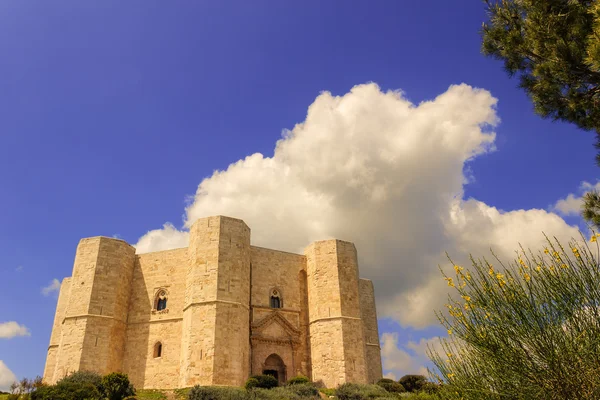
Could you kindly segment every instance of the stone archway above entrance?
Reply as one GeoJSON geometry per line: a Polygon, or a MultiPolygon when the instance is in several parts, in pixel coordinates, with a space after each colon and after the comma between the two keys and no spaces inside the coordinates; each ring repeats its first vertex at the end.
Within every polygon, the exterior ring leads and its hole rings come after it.
{"type": "Polygon", "coordinates": [[[274,376],[279,382],[281,384],[286,382],[286,367],[281,357],[274,353],[269,355],[265,361],[263,367],[263,374],[268,375],[274,376]]]}

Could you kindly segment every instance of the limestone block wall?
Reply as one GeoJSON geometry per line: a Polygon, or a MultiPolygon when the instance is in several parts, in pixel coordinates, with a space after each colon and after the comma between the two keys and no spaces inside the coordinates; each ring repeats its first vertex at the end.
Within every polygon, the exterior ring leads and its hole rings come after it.
{"type": "Polygon", "coordinates": [[[250,267],[250,229],[242,220],[225,217],[219,217],[220,224],[217,293],[215,333],[215,348],[213,384],[222,385],[242,386],[250,374],[250,278],[251,274],[250,267]]]}
{"type": "Polygon", "coordinates": [[[364,338],[366,349],[367,379],[369,383],[375,383],[382,378],[382,369],[381,354],[379,338],[375,300],[373,283],[369,280],[365,279],[359,279],[359,291],[361,318],[363,322],[364,338]]]}
{"type": "Polygon", "coordinates": [[[103,373],[122,370],[122,357],[125,345],[125,328],[135,254],[133,247],[120,240],[101,237],[81,239],[78,246],[71,281],[61,289],[67,297],[57,308],[55,319],[61,320],[61,326],[51,339],[55,347],[54,353],[54,373],[50,376],[51,368],[47,366],[46,382],[55,382],[71,372],[83,369],[103,373]],[[56,348],[57,333],[60,332],[60,340],[56,348]]]}
{"type": "Polygon", "coordinates": [[[255,344],[252,350],[252,374],[262,373],[261,366],[269,355],[276,353],[286,362],[288,379],[297,375],[310,376],[310,353],[308,329],[308,315],[306,307],[307,300],[306,279],[306,257],[302,255],[251,246],[252,277],[251,293],[252,317],[252,322],[257,323],[274,311],[270,307],[270,293],[272,289],[277,289],[281,296],[282,308],[278,310],[281,314],[291,325],[300,330],[299,344],[295,344],[293,350],[290,344],[285,346],[272,344],[266,347],[273,348],[271,352],[264,350],[264,344],[258,348],[255,344]]]}
{"type": "Polygon", "coordinates": [[[170,250],[137,255],[134,268],[130,302],[129,307],[123,370],[136,387],[169,389],[178,387],[180,372],[180,364],[182,329],[182,319],[185,294],[185,283],[188,260],[187,248],[170,250]],[[167,292],[167,309],[160,312],[154,309],[156,296],[161,289],[167,292]],[[162,349],[161,357],[154,358],[154,350],[157,343],[161,343],[162,349]]]}
{"type": "Polygon", "coordinates": [[[61,284],[55,315],[50,341],[48,350],[47,359],[44,371],[43,378],[44,382],[48,383],[52,383],[56,381],[55,372],[57,364],[58,353],[62,332],[62,324],[64,319],[70,292],[71,284],[71,278],[64,278],[61,284]]]}
{"type": "Polygon", "coordinates": [[[358,266],[355,247],[352,243],[336,240],[329,240],[314,243],[307,248],[305,252],[307,259],[307,275],[310,341],[313,379],[321,379],[327,387],[333,387],[345,382],[367,383],[366,356],[362,322],[360,312],[358,277],[358,266]]]}
{"type": "Polygon", "coordinates": [[[190,386],[198,384],[241,385],[248,377],[250,368],[249,317],[250,287],[250,230],[242,220],[219,216],[200,219],[190,228],[190,245],[188,251],[189,263],[186,280],[185,302],[183,312],[183,329],[180,386],[190,386]]]}

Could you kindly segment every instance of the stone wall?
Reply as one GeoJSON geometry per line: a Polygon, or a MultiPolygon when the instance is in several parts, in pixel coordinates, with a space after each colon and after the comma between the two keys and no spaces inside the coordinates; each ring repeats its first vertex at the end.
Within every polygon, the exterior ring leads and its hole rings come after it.
{"type": "Polygon", "coordinates": [[[345,382],[365,383],[367,379],[366,370],[366,354],[360,310],[358,279],[358,266],[355,247],[352,243],[336,240],[329,240],[314,243],[307,248],[305,252],[307,259],[307,272],[310,344],[311,348],[312,376],[314,380],[320,379],[328,387],[334,387],[345,382]]]}
{"type": "Polygon", "coordinates": [[[359,279],[359,290],[361,318],[363,322],[364,338],[366,349],[367,377],[369,383],[375,383],[382,378],[382,367],[380,346],[377,319],[376,308],[373,283],[369,280],[365,279],[359,279]]]}
{"type": "MultiPolygon", "coordinates": [[[[100,237],[81,239],[78,246],[73,271],[73,277],[69,285],[64,287],[64,297],[68,293],[66,304],[63,299],[57,309],[55,320],[61,320],[59,347],[54,352],[54,373],[50,376],[50,367],[46,368],[45,380],[52,383],[74,371],[84,369],[104,373],[121,369],[124,346],[124,335],[134,259],[134,249],[124,241],[100,237]]],[[[51,344],[55,346],[58,334],[54,334],[51,344]]]]}
{"type": "Polygon", "coordinates": [[[70,292],[71,278],[65,278],[62,282],[60,289],[55,315],[48,351],[47,359],[44,371],[43,378],[44,382],[51,383],[56,381],[55,373],[57,365],[57,361],[62,332],[62,324],[64,319],[70,292]]]}
{"type": "Polygon", "coordinates": [[[180,372],[180,361],[183,305],[185,296],[185,283],[188,260],[187,248],[171,250],[137,255],[134,268],[131,298],[129,306],[127,331],[123,370],[136,387],[169,389],[178,387],[180,372]],[[167,309],[160,311],[155,310],[156,294],[163,289],[167,294],[167,309]],[[154,349],[158,342],[162,345],[162,357],[154,357],[154,349]]]}
{"type": "Polygon", "coordinates": [[[277,312],[290,323],[293,328],[299,331],[297,335],[292,331],[286,331],[284,327],[276,328],[272,327],[260,332],[253,330],[253,336],[264,336],[263,340],[254,340],[252,351],[252,374],[258,374],[262,373],[264,363],[268,356],[275,353],[285,362],[287,379],[299,375],[310,376],[307,313],[306,307],[307,297],[305,272],[306,256],[252,246],[251,251],[252,273],[252,295],[251,299],[252,309],[252,323],[258,324],[273,313],[277,312]],[[274,288],[279,292],[282,305],[280,309],[274,310],[270,308],[270,293],[274,288]]]}

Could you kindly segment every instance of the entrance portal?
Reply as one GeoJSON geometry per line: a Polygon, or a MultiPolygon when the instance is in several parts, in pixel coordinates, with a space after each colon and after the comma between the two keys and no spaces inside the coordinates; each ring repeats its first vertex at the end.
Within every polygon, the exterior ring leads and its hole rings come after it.
{"type": "Polygon", "coordinates": [[[281,357],[276,354],[271,354],[265,361],[263,369],[263,374],[270,375],[274,377],[278,380],[280,384],[285,383],[286,379],[286,367],[281,357]]]}

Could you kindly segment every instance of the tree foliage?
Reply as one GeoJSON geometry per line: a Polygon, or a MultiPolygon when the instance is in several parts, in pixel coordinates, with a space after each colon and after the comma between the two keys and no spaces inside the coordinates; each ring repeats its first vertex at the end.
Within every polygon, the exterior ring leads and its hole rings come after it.
{"type": "Polygon", "coordinates": [[[126,397],[135,395],[135,390],[133,386],[130,382],[127,375],[120,373],[111,373],[104,376],[101,382],[103,394],[108,400],[121,400],[126,397]]]}
{"type": "Polygon", "coordinates": [[[426,377],[422,375],[406,375],[400,378],[399,383],[409,392],[418,392],[424,387],[427,382],[426,377]]]}
{"type": "Polygon", "coordinates": [[[516,260],[505,266],[497,257],[493,264],[485,260],[472,260],[471,271],[455,264],[455,277],[445,276],[447,282],[457,293],[449,298],[448,313],[438,313],[439,319],[448,331],[449,339],[441,341],[445,354],[439,354],[430,349],[429,353],[438,371],[437,379],[446,383],[443,391],[446,398],[466,399],[531,399],[535,400],[570,399],[600,399],[600,272],[600,267],[597,262],[598,242],[588,244],[575,241],[569,242],[569,248],[565,250],[558,241],[547,240],[547,247],[538,253],[519,251],[516,260]]]}
{"type": "MultiPolygon", "coordinates": [[[[536,112],[544,117],[570,122],[585,130],[595,130],[600,148],[600,3],[592,0],[485,0],[489,21],[484,23],[482,32],[483,40],[482,49],[484,54],[504,61],[504,67],[510,76],[518,75],[521,87],[527,92],[534,104],[536,112]]],[[[596,161],[600,166],[600,153],[596,161]]]]}

